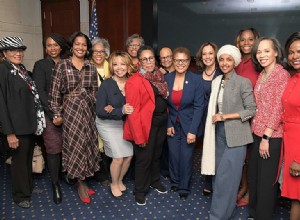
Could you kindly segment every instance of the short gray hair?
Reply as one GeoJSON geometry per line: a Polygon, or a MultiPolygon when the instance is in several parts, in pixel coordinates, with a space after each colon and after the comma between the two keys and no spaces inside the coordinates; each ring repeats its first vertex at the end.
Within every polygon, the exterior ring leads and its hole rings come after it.
{"type": "Polygon", "coordinates": [[[92,47],[93,47],[98,44],[102,44],[105,50],[106,56],[106,58],[108,58],[110,54],[110,47],[109,43],[107,39],[103,38],[95,37],[97,38],[95,38],[91,41],[92,45],[92,47]]]}
{"type": "Polygon", "coordinates": [[[139,39],[141,41],[141,45],[139,46],[144,46],[145,43],[143,38],[138,34],[134,34],[130,36],[129,36],[126,41],[126,48],[128,48],[130,43],[131,43],[133,39],[139,39]]]}

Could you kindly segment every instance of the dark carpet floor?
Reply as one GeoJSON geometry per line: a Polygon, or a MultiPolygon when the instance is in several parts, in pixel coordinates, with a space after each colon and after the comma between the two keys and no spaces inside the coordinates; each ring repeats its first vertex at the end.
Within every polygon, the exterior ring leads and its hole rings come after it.
{"type": "MultiPolygon", "coordinates": [[[[204,186],[203,179],[200,174],[200,153],[197,149],[195,156],[194,169],[192,184],[191,194],[186,201],[180,200],[177,193],[170,192],[166,194],[159,194],[151,189],[146,198],[147,205],[143,206],[136,205],[132,193],[134,187],[133,180],[125,179],[125,183],[129,189],[123,201],[115,200],[111,195],[108,187],[101,186],[98,182],[91,181],[87,184],[97,192],[92,197],[91,203],[87,205],[81,203],[77,195],[75,187],[62,182],[63,202],[59,205],[55,205],[52,199],[52,191],[49,174],[46,170],[41,174],[34,174],[34,185],[43,190],[42,194],[32,196],[33,207],[29,209],[21,209],[12,202],[11,193],[11,185],[9,165],[4,164],[4,160],[0,158],[0,185],[1,189],[0,200],[1,219],[47,219],[51,220],[70,219],[108,219],[133,220],[172,219],[197,220],[208,219],[208,216],[211,198],[202,195],[202,191],[204,186]]],[[[289,219],[289,214],[287,209],[277,206],[275,219],[285,220],[289,219]]],[[[245,219],[248,215],[248,207],[242,207],[235,210],[234,220],[241,219],[245,219]]],[[[166,180],[162,180],[166,187],[170,189],[170,183],[166,180]]]]}

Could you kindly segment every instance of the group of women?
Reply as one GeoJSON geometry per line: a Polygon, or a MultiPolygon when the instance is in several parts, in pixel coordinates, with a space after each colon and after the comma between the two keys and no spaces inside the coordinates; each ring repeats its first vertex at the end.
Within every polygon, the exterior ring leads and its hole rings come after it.
{"type": "Polygon", "coordinates": [[[292,199],[291,219],[299,219],[300,215],[299,208],[299,173],[297,158],[298,153],[295,146],[299,141],[293,132],[297,132],[297,122],[299,115],[299,100],[293,99],[298,94],[293,92],[297,82],[297,76],[294,72],[299,72],[299,32],[294,33],[287,41],[285,47],[290,73],[283,67],[284,55],[278,41],[274,38],[258,37],[255,30],[250,28],[241,31],[238,36],[237,45],[239,49],[231,45],[224,45],[217,53],[218,63],[223,75],[216,78],[212,83],[205,129],[202,160],[202,174],[213,175],[213,193],[209,219],[231,219],[237,201],[238,206],[243,199],[248,204],[249,198],[249,219],[273,219],[275,207],[278,196],[278,185],[277,180],[279,171],[283,168],[282,195],[292,199]],[[248,162],[248,174],[242,181],[240,191],[239,186],[247,144],[249,149],[248,162]],[[235,78],[235,74],[244,76],[241,83],[239,77],[235,78]],[[237,101],[241,101],[242,105],[239,110],[237,101]],[[285,129],[288,124],[293,131],[285,129]],[[284,165],[280,167],[282,155],[284,165]],[[288,139],[285,132],[291,135],[288,139]],[[291,80],[289,76],[295,74],[291,80]],[[253,117],[250,123],[246,122],[253,117]],[[252,81],[244,80],[247,78],[252,81]]]}
{"type": "Polygon", "coordinates": [[[131,36],[126,43],[128,52],[116,51],[110,54],[108,41],[97,37],[91,42],[85,34],[77,32],[71,36],[68,43],[59,34],[50,34],[43,43],[48,57],[35,63],[32,75],[21,65],[26,47],[20,37],[7,37],[0,40],[0,49],[4,55],[4,60],[0,65],[0,106],[1,132],[6,135],[12,156],[11,170],[14,202],[22,208],[31,208],[32,179],[31,174],[31,164],[34,145],[34,134],[43,135],[47,156],[47,163],[53,187],[53,199],[56,204],[61,203],[62,198],[59,181],[60,165],[68,178],[74,180],[80,200],[84,203],[90,203],[94,190],[87,186],[86,179],[100,171],[100,149],[103,144],[105,154],[113,160],[110,165],[111,187],[112,196],[117,199],[123,199],[123,194],[127,189],[122,181],[129,167],[133,155],[135,155],[135,200],[138,205],[145,205],[147,192],[153,187],[159,194],[168,192],[160,180],[160,157],[166,137],[169,145],[169,167],[171,182],[171,191],[177,192],[182,200],[187,199],[190,191],[194,147],[197,137],[204,134],[204,139],[201,170],[202,174],[210,176],[206,181],[212,185],[212,190],[208,184],[207,192],[213,191],[209,219],[231,219],[237,201],[241,204],[249,202],[249,219],[273,219],[278,190],[277,178],[282,164],[282,196],[292,199],[291,219],[300,219],[300,190],[299,177],[300,173],[299,140],[297,136],[300,118],[298,93],[300,88],[298,80],[300,68],[300,33],[296,32],[287,39],[285,47],[288,68],[284,68],[283,60],[284,56],[278,41],[274,38],[260,37],[254,28],[239,31],[236,40],[236,46],[226,44],[218,50],[217,46],[211,42],[203,44],[196,55],[196,60],[201,74],[196,74],[189,71],[191,57],[188,48],[180,47],[173,50],[173,63],[175,71],[164,75],[156,65],[155,55],[152,48],[144,45],[143,39],[138,35],[131,36]],[[64,52],[69,52],[69,57],[62,59],[64,52]]]}

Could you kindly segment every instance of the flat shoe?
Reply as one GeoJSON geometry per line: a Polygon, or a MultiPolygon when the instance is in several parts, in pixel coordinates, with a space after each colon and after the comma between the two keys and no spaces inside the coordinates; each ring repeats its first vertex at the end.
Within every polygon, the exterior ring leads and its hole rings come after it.
{"type": "Polygon", "coordinates": [[[179,189],[175,186],[171,186],[170,191],[173,192],[177,192],[178,190],[179,189]]]}
{"type": "Polygon", "coordinates": [[[179,195],[181,200],[186,200],[188,198],[188,194],[186,193],[180,193],[179,195]]]}
{"type": "Polygon", "coordinates": [[[31,207],[31,202],[29,200],[25,200],[23,201],[22,201],[18,203],[16,203],[19,207],[27,209],[31,207]]]}
{"type": "Polygon", "coordinates": [[[114,198],[118,200],[123,200],[124,196],[123,198],[123,194],[119,196],[115,196],[112,192],[111,190],[111,194],[113,197],[114,198]]]}
{"type": "Polygon", "coordinates": [[[103,180],[105,181],[101,181],[100,184],[103,186],[110,186],[111,182],[108,180],[103,180]]]}

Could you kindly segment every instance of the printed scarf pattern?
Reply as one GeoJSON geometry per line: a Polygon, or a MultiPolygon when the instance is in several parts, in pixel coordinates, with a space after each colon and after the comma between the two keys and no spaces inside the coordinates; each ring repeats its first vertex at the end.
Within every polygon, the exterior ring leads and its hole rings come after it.
{"type": "Polygon", "coordinates": [[[34,101],[36,110],[37,120],[37,129],[35,133],[37,135],[41,135],[43,131],[46,126],[45,116],[39,97],[35,83],[31,78],[28,73],[28,72],[25,67],[21,64],[18,66],[21,68],[17,68],[14,64],[10,63],[13,67],[14,69],[10,72],[14,75],[18,74],[27,84],[29,87],[33,96],[34,96],[34,101]]]}
{"type": "Polygon", "coordinates": [[[146,79],[148,79],[158,90],[160,95],[166,100],[169,94],[167,83],[165,82],[163,73],[162,73],[157,69],[153,72],[147,72],[143,69],[140,70],[140,71],[145,73],[142,73],[146,79]]]}

